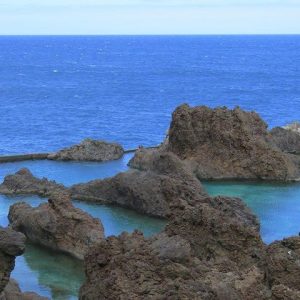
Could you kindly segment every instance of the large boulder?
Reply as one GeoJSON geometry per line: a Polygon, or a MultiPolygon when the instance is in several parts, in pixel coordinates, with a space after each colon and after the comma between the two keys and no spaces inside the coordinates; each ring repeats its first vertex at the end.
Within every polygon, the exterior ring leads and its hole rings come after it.
{"type": "Polygon", "coordinates": [[[110,237],[97,246],[91,248],[85,260],[86,273],[87,279],[80,291],[80,299],[221,299],[270,299],[271,292],[266,278],[265,247],[259,236],[259,225],[257,220],[239,199],[221,198],[210,198],[208,202],[172,210],[173,215],[169,223],[163,232],[151,238],[146,239],[139,231],[132,234],[124,233],[117,237],[110,237]]]}
{"type": "Polygon", "coordinates": [[[0,295],[8,283],[10,278],[10,275],[15,265],[15,257],[23,254],[25,250],[25,242],[26,238],[23,234],[15,231],[10,228],[0,228],[0,295]]]}
{"type": "Polygon", "coordinates": [[[87,183],[74,185],[70,189],[73,199],[97,202],[107,204],[113,204],[128,208],[134,209],[138,212],[153,216],[165,218],[169,215],[171,207],[178,206],[182,206],[202,201],[206,194],[201,184],[193,174],[178,157],[171,153],[164,153],[154,157],[148,167],[141,170],[130,170],[107,179],[101,180],[95,180],[87,183]]]}
{"type": "Polygon", "coordinates": [[[120,158],[124,155],[124,150],[120,144],[114,143],[108,143],[108,142],[89,139],[84,139],[80,144],[69,147],[48,155],[48,159],[54,160],[71,161],[69,160],[80,161],[106,161],[115,160],[120,158]]]}
{"type": "Polygon", "coordinates": [[[58,193],[51,196],[47,203],[41,204],[36,209],[25,203],[18,203],[11,206],[8,217],[12,228],[25,234],[30,241],[52,249],[61,251],[70,254],[79,259],[83,259],[88,249],[91,245],[96,244],[104,238],[104,230],[100,221],[91,217],[91,216],[79,209],[74,207],[68,194],[58,193]]]}
{"type": "Polygon", "coordinates": [[[225,107],[221,107],[214,109],[209,108],[205,106],[191,107],[185,104],[178,107],[173,114],[166,146],[167,150],[173,152],[182,159],[190,162],[194,166],[197,176],[201,179],[253,179],[276,180],[285,181],[299,178],[299,169],[297,165],[294,161],[288,154],[284,153],[272,143],[272,139],[268,132],[266,123],[254,112],[246,112],[239,108],[230,110],[225,107]]]}
{"type": "Polygon", "coordinates": [[[280,149],[285,152],[295,154],[300,154],[300,134],[297,133],[291,130],[285,129],[281,127],[274,127],[270,132],[272,139],[273,143],[280,149]]]}
{"type": "Polygon", "coordinates": [[[45,178],[40,179],[33,176],[31,172],[28,169],[24,168],[12,175],[7,175],[4,179],[3,183],[0,186],[0,193],[8,195],[21,194],[31,194],[38,195],[42,197],[49,197],[52,193],[57,192],[63,192],[67,190],[63,185],[59,184],[54,181],[51,181],[45,178]]]}

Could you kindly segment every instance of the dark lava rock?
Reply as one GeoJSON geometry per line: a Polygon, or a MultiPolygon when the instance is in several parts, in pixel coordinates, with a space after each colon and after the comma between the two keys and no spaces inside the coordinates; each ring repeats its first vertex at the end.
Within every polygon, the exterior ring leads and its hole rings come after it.
{"type": "Polygon", "coordinates": [[[47,247],[54,250],[64,251],[82,260],[87,251],[90,246],[99,242],[104,238],[104,230],[102,225],[98,219],[94,219],[88,214],[79,209],[74,207],[68,194],[58,193],[51,196],[47,203],[41,204],[36,209],[25,203],[18,203],[11,206],[9,213],[9,220],[13,229],[23,232],[30,241],[47,247]]]}
{"type": "Polygon", "coordinates": [[[0,228],[0,295],[8,283],[10,278],[10,275],[14,268],[15,264],[15,257],[23,254],[25,247],[25,242],[26,238],[23,234],[15,231],[10,228],[0,228]]]}
{"type": "Polygon", "coordinates": [[[167,150],[172,152],[184,160],[190,161],[194,166],[197,176],[202,179],[257,179],[287,181],[299,178],[299,168],[292,158],[273,145],[271,136],[268,132],[266,123],[254,112],[246,112],[238,108],[231,110],[224,107],[213,109],[204,106],[200,106],[192,108],[185,104],[178,107],[173,113],[167,143],[167,150]]]}
{"type": "Polygon", "coordinates": [[[57,160],[68,161],[72,160],[77,161],[107,161],[114,160],[118,159],[122,157],[124,153],[122,146],[116,143],[108,143],[108,142],[89,139],[84,139],[80,144],[67,148],[61,150],[48,156],[48,159],[57,160]]]}
{"type": "Polygon", "coordinates": [[[62,192],[67,190],[63,185],[59,184],[54,181],[50,181],[46,178],[40,179],[33,176],[31,172],[28,169],[24,168],[12,175],[9,175],[5,177],[3,182],[0,186],[0,193],[8,195],[21,194],[33,194],[38,195],[42,197],[48,197],[54,192],[62,192]]]}
{"type": "Polygon", "coordinates": [[[283,151],[289,153],[296,154],[300,154],[300,134],[297,133],[291,130],[289,130],[279,127],[275,127],[270,131],[271,137],[272,135],[272,140],[275,145],[283,151]]]}
{"type": "Polygon", "coordinates": [[[72,198],[87,201],[92,201],[109,204],[114,204],[136,210],[138,212],[153,216],[165,218],[170,212],[170,208],[176,206],[184,206],[189,203],[193,203],[200,202],[206,195],[201,184],[193,174],[178,157],[171,153],[164,153],[153,158],[150,166],[141,170],[131,170],[103,180],[95,180],[87,183],[75,185],[71,187],[72,198]]]}
{"type": "Polygon", "coordinates": [[[182,209],[178,207],[172,211],[173,215],[165,230],[161,233],[151,238],[146,239],[139,231],[132,234],[124,233],[117,237],[110,237],[97,246],[91,248],[85,260],[86,273],[87,279],[80,291],[80,299],[216,299],[271,299],[271,290],[266,276],[267,272],[265,256],[265,246],[259,237],[259,225],[257,220],[239,199],[219,198],[209,198],[207,203],[201,203],[194,206],[186,206],[182,209]]]}

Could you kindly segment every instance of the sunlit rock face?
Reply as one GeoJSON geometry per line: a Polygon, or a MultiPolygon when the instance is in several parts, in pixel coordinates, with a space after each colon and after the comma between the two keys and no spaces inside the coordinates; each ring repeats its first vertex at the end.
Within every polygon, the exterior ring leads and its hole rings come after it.
{"type": "Polygon", "coordinates": [[[51,249],[66,252],[80,259],[83,259],[89,247],[100,242],[104,237],[104,230],[101,222],[97,219],[93,218],[88,214],[79,209],[74,207],[71,201],[69,194],[60,193],[51,195],[47,203],[41,204],[36,209],[25,203],[18,203],[11,206],[9,213],[9,220],[11,225],[15,230],[23,232],[32,242],[42,245],[51,249]]]}
{"type": "Polygon", "coordinates": [[[15,264],[15,257],[23,254],[25,250],[25,242],[26,238],[23,234],[15,231],[10,228],[0,228],[0,295],[8,283],[10,278],[10,275],[14,268],[15,264]]]}
{"type": "Polygon", "coordinates": [[[89,139],[84,139],[80,144],[69,147],[52,154],[49,154],[48,159],[56,160],[69,161],[106,161],[115,160],[120,158],[124,155],[124,150],[122,146],[116,143],[108,143],[108,142],[89,139]]]}
{"type": "Polygon", "coordinates": [[[246,112],[239,108],[230,110],[225,107],[213,109],[203,106],[191,107],[185,104],[178,107],[173,113],[166,148],[184,160],[190,161],[194,167],[195,172],[200,179],[253,179],[276,180],[284,181],[299,178],[299,168],[293,159],[273,144],[271,137],[267,129],[267,124],[254,112],[246,112]]]}

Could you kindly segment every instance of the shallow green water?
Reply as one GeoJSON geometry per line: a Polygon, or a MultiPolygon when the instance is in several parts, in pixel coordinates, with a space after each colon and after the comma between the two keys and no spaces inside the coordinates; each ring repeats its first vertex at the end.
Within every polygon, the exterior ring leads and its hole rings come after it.
{"type": "Polygon", "coordinates": [[[298,183],[293,184],[263,183],[251,183],[221,182],[205,182],[204,185],[208,193],[213,196],[222,195],[232,196],[242,198],[258,217],[261,225],[261,233],[263,240],[267,243],[293,235],[298,235],[300,231],[300,184],[298,183]]]}

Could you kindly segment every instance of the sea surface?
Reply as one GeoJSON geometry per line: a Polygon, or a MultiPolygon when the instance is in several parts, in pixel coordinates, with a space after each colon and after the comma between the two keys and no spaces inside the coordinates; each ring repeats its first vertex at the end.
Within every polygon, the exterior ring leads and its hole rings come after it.
{"type": "Polygon", "coordinates": [[[0,37],[0,154],[8,154],[52,151],[77,142],[87,137],[120,142],[126,148],[134,148],[141,144],[146,146],[155,145],[161,142],[169,125],[171,114],[175,107],[184,102],[194,105],[224,106],[233,107],[238,105],[247,110],[256,110],[272,126],[285,124],[291,121],[300,119],[300,36],[88,36],[70,37],[64,36],[0,37]]]}
{"type": "MultiPolygon", "coordinates": [[[[245,109],[258,111],[271,127],[300,119],[300,36],[166,36],[44,37],[7,37],[0,37],[0,155],[9,154],[53,151],[77,142],[87,137],[119,142],[127,149],[141,145],[150,146],[159,144],[163,139],[168,128],[172,111],[180,104],[185,102],[194,105],[224,106],[233,107],[238,105],[245,109]]],[[[240,197],[260,219],[262,239],[267,243],[292,235],[298,235],[300,230],[300,184],[216,182],[203,182],[204,187],[211,196],[224,195],[240,197]]],[[[33,291],[56,300],[77,299],[78,291],[84,279],[84,270],[81,262],[66,255],[48,250],[28,243],[25,254],[18,258],[12,275],[20,284],[23,291],[33,291]]],[[[127,170],[127,163],[133,154],[127,154],[120,160],[104,163],[77,162],[29,161],[0,164],[0,180],[24,167],[29,168],[35,176],[53,179],[68,186],[98,178],[105,178],[127,170]]],[[[141,230],[147,236],[157,233],[164,227],[165,221],[147,217],[125,209],[114,207],[74,201],[74,205],[86,211],[103,222],[106,236],[119,234],[123,231],[141,230]]],[[[35,207],[47,200],[34,196],[5,197],[0,195],[0,226],[8,226],[7,216],[10,205],[23,200],[35,207]]]]}

